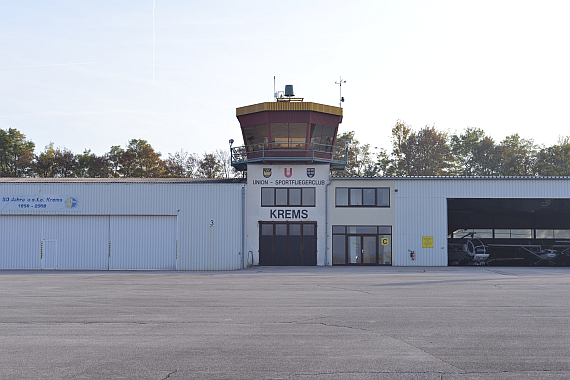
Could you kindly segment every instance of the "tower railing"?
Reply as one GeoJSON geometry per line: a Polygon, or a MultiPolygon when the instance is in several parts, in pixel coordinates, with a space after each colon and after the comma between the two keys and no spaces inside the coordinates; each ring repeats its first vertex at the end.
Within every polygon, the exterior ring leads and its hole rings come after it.
{"type": "Polygon", "coordinates": [[[295,162],[308,163],[329,163],[332,170],[343,170],[347,164],[348,152],[346,147],[321,144],[311,143],[255,143],[245,146],[231,147],[231,165],[238,170],[246,170],[247,163],[272,163],[276,164],[281,163],[295,162]]]}

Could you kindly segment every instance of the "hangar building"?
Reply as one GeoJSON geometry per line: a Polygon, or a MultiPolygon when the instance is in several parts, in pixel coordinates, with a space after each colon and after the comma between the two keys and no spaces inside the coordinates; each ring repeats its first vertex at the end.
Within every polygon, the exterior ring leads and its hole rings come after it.
{"type": "Polygon", "coordinates": [[[347,149],[335,141],[342,118],[342,108],[302,101],[287,96],[277,100],[238,108],[236,114],[240,124],[244,145],[231,148],[232,165],[238,170],[247,171],[247,179],[207,180],[185,179],[72,179],[0,178],[0,269],[119,270],[234,270],[253,265],[327,266],[354,265],[434,266],[494,263],[498,265],[570,265],[570,178],[506,177],[446,177],[366,178],[330,177],[331,170],[343,170],[347,161],[347,149]]]}

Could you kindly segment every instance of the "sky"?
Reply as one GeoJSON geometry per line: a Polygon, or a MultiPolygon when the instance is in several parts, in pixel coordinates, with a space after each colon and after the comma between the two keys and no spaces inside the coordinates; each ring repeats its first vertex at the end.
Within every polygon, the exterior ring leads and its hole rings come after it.
{"type": "Polygon", "coordinates": [[[36,153],[51,142],[81,154],[86,148],[101,155],[117,144],[124,147],[131,139],[145,139],[165,157],[180,150],[200,154],[228,148],[228,139],[235,139],[234,146],[243,145],[235,108],[273,100],[274,76],[277,90],[293,84],[295,95],[311,102],[339,105],[339,79],[347,80],[342,86],[344,117],[339,132],[354,131],[359,142],[389,150],[391,129],[400,119],[416,130],[428,125],[450,133],[461,133],[466,127],[481,128],[498,142],[515,133],[547,146],[555,144],[560,136],[570,135],[570,1],[478,0],[277,1],[83,0],[3,0],[0,15],[0,129],[16,128],[36,144],[36,153]]]}

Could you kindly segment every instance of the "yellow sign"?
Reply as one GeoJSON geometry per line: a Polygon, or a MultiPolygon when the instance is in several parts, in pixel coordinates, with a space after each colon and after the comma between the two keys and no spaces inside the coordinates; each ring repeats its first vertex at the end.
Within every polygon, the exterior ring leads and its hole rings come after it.
{"type": "Polygon", "coordinates": [[[433,248],[433,236],[423,236],[422,239],[422,248],[433,248]]]}
{"type": "Polygon", "coordinates": [[[381,245],[383,245],[384,246],[389,245],[389,238],[382,238],[381,241],[381,245]]]}

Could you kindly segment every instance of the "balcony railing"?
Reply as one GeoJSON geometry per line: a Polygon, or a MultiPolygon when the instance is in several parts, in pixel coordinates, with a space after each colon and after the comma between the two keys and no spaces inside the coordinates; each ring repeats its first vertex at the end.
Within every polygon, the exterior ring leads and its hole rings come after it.
{"type": "Polygon", "coordinates": [[[345,147],[310,143],[261,143],[231,148],[231,162],[232,166],[241,171],[246,170],[247,163],[272,163],[277,164],[290,162],[319,163],[329,163],[332,170],[343,170],[347,163],[347,148],[345,147]]]}

